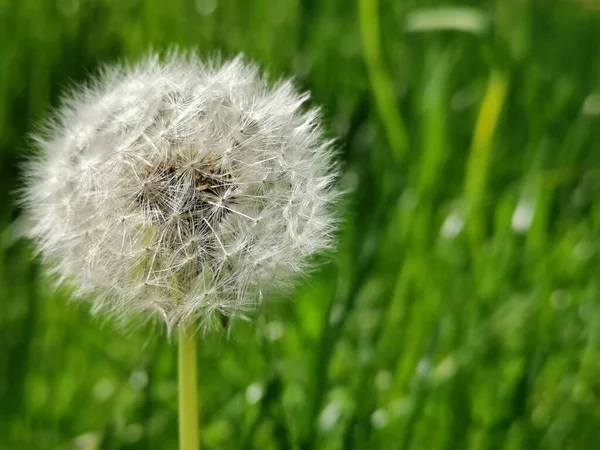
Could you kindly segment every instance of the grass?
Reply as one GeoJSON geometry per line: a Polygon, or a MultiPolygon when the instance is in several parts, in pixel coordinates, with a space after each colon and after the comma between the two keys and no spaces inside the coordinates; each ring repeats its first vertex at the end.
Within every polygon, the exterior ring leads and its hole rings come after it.
{"type": "Polygon", "coordinates": [[[166,449],[177,448],[176,346],[157,325],[130,333],[90,315],[88,306],[69,303],[64,293],[55,293],[42,278],[29,245],[16,237],[18,217],[14,191],[19,179],[19,163],[29,147],[27,136],[72,83],[84,80],[103,63],[174,45],[227,56],[242,52],[261,63],[275,77],[291,74],[322,108],[331,136],[338,136],[345,175],[342,183],[353,191],[344,205],[345,222],[337,253],[289,298],[274,299],[252,323],[234,323],[231,337],[211,335],[199,344],[202,445],[204,449],[588,449],[600,447],[600,202],[600,55],[596,32],[600,27],[600,5],[594,0],[405,1],[383,0],[183,1],[62,0],[56,2],[0,1],[0,449],[166,449]]]}

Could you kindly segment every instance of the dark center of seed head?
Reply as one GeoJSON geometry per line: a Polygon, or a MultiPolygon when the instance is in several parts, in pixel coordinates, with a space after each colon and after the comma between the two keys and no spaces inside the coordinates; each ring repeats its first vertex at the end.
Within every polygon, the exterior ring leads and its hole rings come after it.
{"type": "Polygon", "coordinates": [[[215,158],[208,158],[205,162],[194,169],[190,176],[189,167],[177,161],[148,168],[145,173],[141,191],[137,197],[137,201],[153,222],[160,223],[175,215],[182,217],[187,215],[192,217],[195,225],[202,229],[216,226],[222,219],[227,210],[223,207],[223,198],[228,188],[230,176],[224,172],[215,158]]]}

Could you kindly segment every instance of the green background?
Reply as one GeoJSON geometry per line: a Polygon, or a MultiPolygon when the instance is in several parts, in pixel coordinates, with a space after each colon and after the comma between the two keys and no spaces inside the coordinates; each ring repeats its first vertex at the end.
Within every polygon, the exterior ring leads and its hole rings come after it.
{"type": "Polygon", "coordinates": [[[28,137],[70,86],[94,73],[101,64],[175,46],[228,57],[242,52],[262,65],[273,77],[294,76],[298,87],[312,91],[312,103],[322,105],[328,135],[337,136],[344,173],[341,183],[349,192],[342,205],[343,222],[338,249],[288,297],[282,296],[263,308],[252,323],[234,322],[230,330],[200,338],[199,384],[202,409],[201,439],[204,449],[600,449],[600,171],[600,2],[596,0],[514,0],[447,2],[443,11],[427,11],[441,3],[427,0],[206,0],[202,1],[70,0],[0,0],[0,449],[177,449],[176,345],[159,324],[130,332],[89,314],[88,304],[74,304],[44,281],[30,244],[19,239],[17,196],[21,162],[31,146],[28,137]],[[467,30],[440,30],[439,17],[456,28],[467,19],[467,30]]]}

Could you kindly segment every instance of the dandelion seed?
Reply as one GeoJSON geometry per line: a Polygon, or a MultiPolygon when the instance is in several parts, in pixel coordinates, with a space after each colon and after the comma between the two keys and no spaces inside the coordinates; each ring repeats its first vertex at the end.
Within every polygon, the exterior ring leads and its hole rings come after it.
{"type": "Polygon", "coordinates": [[[379,429],[384,428],[388,423],[388,412],[381,408],[379,409],[378,409],[372,413],[370,418],[371,420],[371,424],[372,424],[374,428],[379,429]]]}
{"type": "Polygon", "coordinates": [[[333,429],[338,421],[342,413],[341,405],[337,401],[332,401],[324,408],[319,416],[319,425],[320,429],[325,431],[333,429]]]}
{"type": "Polygon", "coordinates": [[[261,400],[263,396],[264,392],[264,388],[262,384],[258,383],[254,383],[247,387],[245,395],[246,401],[250,404],[254,404],[261,400]]]}
{"type": "Polygon", "coordinates": [[[38,154],[26,166],[23,199],[30,228],[28,233],[37,243],[45,263],[58,282],[72,285],[76,298],[93,298],[93,311],[104,312],[125,319],[140,312],[164,320],[170,328],[201,320],[205,325],[226,323],[230,316],[242,317],[261,303],[265,293],[285,287],[307,268],[310,256],[331,246],[336,221],[330,206],[339,194],[333,186],[337,173],[330,141],[324,140],[317,111],[303,108],[309,95],[297,93],[288,80],[271,86],[257,68],[238,58],[223,64],[201,62],[195,55],[170,54],[164,61],[152,55],[136,65],[107,68],[94,83],[82,88],[68,98],[37,139],[38,154]]]}
{"type": "Polygon", "coordinates": [[[442,225],[441,230],[441,235],[447,238],[453,238],[457,236],[461,231],[464,225],[464,221],[461,215],[455,212],[447,216],[442,225]]]}
{"type": "Polygon", "coordinates": [[[513,230],[518,233],[523,233],[527,232],[531,225],[533,220],[534,214],[534,203],[526,198],[522,198],[518,203],[516,207],[512,217],[511,224],[513,230]]]}

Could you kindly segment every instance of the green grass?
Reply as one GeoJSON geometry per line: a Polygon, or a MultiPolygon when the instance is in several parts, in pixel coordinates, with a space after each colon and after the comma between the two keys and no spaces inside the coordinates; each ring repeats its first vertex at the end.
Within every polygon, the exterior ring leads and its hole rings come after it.
{"type": "Polygon", "coordinates": [[[321,104],[330,135],[338,137],[346,188],[353,190],[344,203],[344,224],[337,252],[289,298],[276,299],[251,323],[234,323],[231,336],[212,335],[199,341],[199,370],[203,449],[589,449],[600,448],[600,97],[600,3],[595,0],[514,0],[446,2],[440,18],[474,16],[474,31],[444,30],[425,10],[442,3],[426,0],[286,0],[270,1],[0,0],[0,448],[8,450],[49,449],[175,449],[177,444],[176,347],[159,325],[129,333],[90,315],[88,306],[69,303],[65,294],[55,293],[41,276],[29,244],[14,237],[19,163],[30,147],[27,138],[71,84],[83,80],[104,63],[176,45],[209,55],[245,53],[276,76],[295,75],[299,87],[312,90],[314,104],[321,104]]]}

